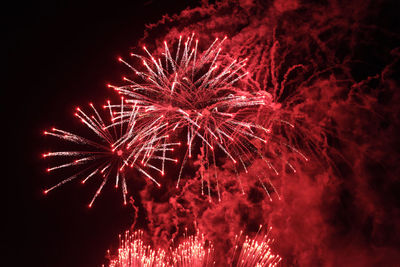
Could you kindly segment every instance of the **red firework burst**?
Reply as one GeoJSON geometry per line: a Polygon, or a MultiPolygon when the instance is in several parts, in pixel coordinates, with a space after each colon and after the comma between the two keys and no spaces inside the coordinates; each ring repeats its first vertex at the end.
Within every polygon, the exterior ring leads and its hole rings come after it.
{"type": "MultiPolygon", "coordinates": [[[[110,256],[110,267],[138,267],[142,266],[157,267],[163,266],[186,267],[208,267],[215,266],[214,255],[214,248],[212,242],[206,240],[205,236],[198,231],[195,235],[191,236],[185,235],[183,241],[174,249],[170,248],[168,253],[161,249],[155,251],[149,246],[144,244],[142,230],[131,234],[128,230],[122,239],[120,235],[120,243],[117,256],[110,256]]],[[[273,267],[278,265],[282,259],[279,255],[273,254],[270,246],[273,241],[268,235],[271,227],[266,235],[262,236],[257,235],[252,239],[247,236],[243,238],[242,233],[236,236],[234,250],[232,255],[227,255],[225,266],[238,267],[250,267],[254,266],[261,267],[273,267]]]]}
{"type": "Polygon", "coordinates": [[[165,142],[168,136],[156,136],[148,134],[148,128],[152,126],[140,124],[141,117],[139,112],[139,108],[135,106],[128,107],[124,105],[124,100],[122,99],[117,111],[115,111],[116,105],[111,105],[109,101],[105,107],[109,118],[105,119],[90,102],[93,114],[89,116],[79,108],[77,108],[75,115],[80,121],[96,135],[97,139],[96,141],[82,137],[70,132],[54,128],[50,131],[45,131],[44,134],[56,137],[67,141],[79,145],[79,150],[69,151],[60,151],[50,152],[43,154],[44,158],[52,157],[73,158],[73,160],[63,164],[48,168],[47,171],[49,172],[69,167],[80,167],[76,173],[44,191],[46,193],[62,185],[79,177],[85,177],[81,182],[84,183],[90,178],[96,175],[102,176],[102,181],[98,189],[94,195],[89,205],[91,207],[110,177],[115,177],[115,187],[122,186],[122,192],[125,205],[127,193],[128,193],[126,179],[126,168],[130,167],[135,169],[158,186],[161,186],[158,182],[145,168],[155,170],[163,175],[165,162],[177,160],[166,157],[166,152],[174,149],[171,147],[177,144],[165,142]],[[161,162],[161,167],[153,165],[154,160],[161,162]]]}
{"type": "Polygon", "coordinates": [[[280,263],[282,259],[279,255],[273,254],[270,246],[274,240],[269,237],[269,233],[273,227],[270,227],[268,232],[262,236],[258,236],[262,226],[260,226],[259,231],[254,238],[250,238],[247,236],[243,238],[241,233],[236,237],[234,251],[232,258],[232,266],[243,267],[249,266],[266,267],[273,267],[280,263]]]}
{"type": "Polygon", "coordinates": [[[213,258],[213,247],[211,242],[207,242],[203,234],[198,231],[197,230],[197,234],[193,236],[185,236],[185,240],[181,243],[180,243],[176,249],[172,251],[172,266],[179,267],[208,267],[214,265],[213,258]]]}
{"type": "MultiPolygon", "coordinates": [[[[271,113],[275,111],[277,106],[273,103],[271,95],[263,91],[255,90],[249,81],[244,79],[248,74],[244,69],[247,59],[237,60],[229,60],[227,56],[221,56],[221,49],[226,37],[220,41],[216,39],[205,51],[200,52],[198,48],[199,44],[192,34],[183,44],[180,36],[174,57],[165,41],[164,50],[160,58],[156,58],[143,46],[146,56],[130,54],[142,62],[143,66],[139,67],[134,67],[121,58],[118,59],[135,72],[135,78],[123,78],[129,84],[122,86],[108,85],[127,98],[127,103],[140,107],[146,115],[149,124],[153,125],[153,135],[171,135],[175,132],[179,139],[184,138],[187,148],[180,169],[176,186],[178,187],[182,176],[183,169],[188,160],[196,153],[198,157],[202,184],[207,183],[209,199],[211,200],[210,185],[210,175],[205,175],[205,170],[213,169],[219,201],[220,191],[218,186],[217,167],[218,155],[224,155],[231,160],[236,174],[240,168],[247,172],[247,164],[257,158],[261,158],[274,174],[279,174],[271,160],[260,152],[259,147],[265,146],[269,142],[274,142],[272,128],[276,118],[269,118],[261,124],[257,123],[257,114],[260,109],[266,109],[271,113]]],[[[271,200],[269,192],[262,179],[259,180],[271,200]]],[[[296,149],[284,143],[278,145],[286,146],[305,157],[296,149]]],[[[276,192],[269,178],[268,182],[276,192]]],[[[291,164],[287,162],[290,167],[295,170],[291,164]]]]}
{"type": "Polygon", "coordinates": [[[110,260],[109,267],[161,267],[168,266],[168,262],[165,251],[161,249],[157,250],[158,251],[154,250],[149,246],[144,245],[143,238],[143,231],[137,231],[132,234],[127,231],[122,239],[120,235],[120,243],[118,251],[118,256],[110,260]]]}

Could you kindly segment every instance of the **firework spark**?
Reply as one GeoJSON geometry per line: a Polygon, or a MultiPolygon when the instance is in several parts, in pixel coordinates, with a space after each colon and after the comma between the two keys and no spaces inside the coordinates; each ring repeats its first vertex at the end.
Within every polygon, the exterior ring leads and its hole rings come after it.
{"type": "MultiPolygon", "coordinates": [[[[135,78],[123,78],[129,84],[121,86],[108,85],[127,97],[126,102],[137,106],[142,109],[153,126],[153,135],[171,135],[175,132],[180,139],[184,138],[187,148],[181,164],[176,186],[178,187],[181,180],[184,166],[193,155],[197,155],[202,186],[202,193],[204,193],[204,185],[207,184],[209,200],[211,200],[210,183],[210,178],[215,178],[218,197],[219,201],[222,197],[218,186],[217,167],[217,160],[219,155],[223,155],[232,161],[236,174],[240,168],[247,172],[248,163],[258,157],[265,161],[268,167],[274,174],[279,174],[272,162],[260,152],[258,148],[272,140],[271,135],[271,128],[274,120],[270,119],[262,125],[255,123],[257,111],[261,108],[276,109],[270,94],[254,90],[252,86],[243,79],[249,74],[244,71],[247,59],[237,60],[229,60],[227,56],[221,56],[221,49],[226,37],[221,40],[217,38],[203,53],[198,49],[199,43],[192,34],[183,44],[180,36],[174,57],[168,45],[164,41],[164,50],[160,58],[156,58],[143,46],[146,56],[130,54],[142,62],[142,71],[120,58],[118,59],[129,67],[135,74],[135,78]],[[209,169],[214,169],[212,175],[204,171],[209,169]]],[[[260,182],[270,198],[269,192],[260,177],[260,182]]]]}
{"type": "Polygon", "coordinates": [[[176,249],[172,251],[172,266],[179,267],[204,267],[213,266],[212,255],[213,251],[213,247],[210,242],[206,242],[204,235],[197,232],[196,236],[191,236],[187,237],[182,243],[180,243],[176,249]]]}
{"type": "Polygon", "coordinates": [[[102,182],[93,197],[89,205],[90,208],[111,176],[115,177],[115,187],[117,188],[121,185],[124,202],[126,205],[126,197],[128,192],[126,180],[126,171],[127,167],[135,168],[140,173],[153,182],[158,186],[161,184],[144,168],[155,170],[164,175],[164,165],[166,161],[176,161],[173,159],[166,157],[166,151],[172,150],[175,144],[166,142],[167,136],[154,136],[147,133],[149,125],[139,125],[140,119],[139,107],[133,106],[125,106],[122,98],[117,112],[116,107],[109,102],[103,107],[109,118],[104,119],[97,110],[94,105],[90,103],[93,115],[88,115],[79,108],[76,109],[75,116],[88,128],[95,134],[100,141],[94,141],[60,129],[54,128],[50,131],[45,131],[44,134],[56,137],[78,145],[80,146],[80,150],[72,151],[60,151],[44,153],[43,158],[58,157],[73,159],[63,164],[48,168],[48,172],[54,171],[69,167],[85,166],[74,174],[48,189],[43,192],[46,193],[62,185],[79,177],[85,177],[81,182],[84,183],[93,176],[98,175],[102,176],[102,182]],[[161,161],[161,168],[152,164],[154,160],[161,161]]]}
{"type": "MultiPolygon", "coordinates": [[[[242,267],[248,267],[252,266],[263,267],[274,267],[283,259],[278,255],[273,254],[269,245],[274,241],[268,237],[268,233],[273,228],[271,227],[266,235],[259,237],[257,232],[256,238],[252,239],[246,236],[244,240],[240,245],[240,240],[242,240],[242,232],[236,237],[234,251],[232,258],[233,262],[237,263],[233,266],[242,267]],[[240,246],[241,248],[239,253],[238,251],[240,246]]],[[[261,231],[261,225],[259,229],[261,231]]]]}
{"type": "Polygon", "coordinates": [[[187,267],[202,267],[213,266],[212,259],[212,254],[213,248],[211,244],[206,242],[204,235],[200,234],[199,232],[194,236],[189,236],[185,235],[184,241],[178,245],[178,247],[174,249],[170,248],[170,254],[167,255],[165,251],[161,249],[155,251],[149,246],[144,245],[142,231],[137,231],[131,234],[128,230],[124,236],[124,238],[119,237],[120,243],[117,256],[111,258],[109,266],[112,267],[160,267],[164,266],[187,267]]]}
{"type": "Polygon", "coordinates": [[[124,238],[120,237],[120,243],[118,251],[118,256],[110,261],[109,267],[161,267],[168,266],[168,262],[165,251],[161,249],[157,250],[157,251],[150,248],[150,246],[145,246],[143,240],[143,231],[137,231],[132,234],[128,231],[124,234],[124,238]]]}
{"type": "MultiPolygon", "coordinates": [[[[160,249],[156,251],[149,246],[144,245],[142,230],[131,234],[128,230],[122,239],[120,235],[120,243],[117,256],[111,258],[109,267],[130,267],[143,266],[156,267],[163,266],[186,267],[207,267],[215,266],[214,255],[214,248],[212,242],[206,240],[204,235],[197,231],[196,235],[190,236],[185,235],[184,240],[174,249],[170,248],[168,255],[164,250],[160,249]]],[[[247,236],[243,238],[242,233],[236,236],[234,251],[231,257],[227,255],[226,260],[229,261],[231,266],[240,267],[272,267],[276,266],[281,262],[282,258],[278,255],[273,254],[269,245],[274,241],[268,237],[268,233],[261,237],[257,235],[253,240],[247,236]]]]}

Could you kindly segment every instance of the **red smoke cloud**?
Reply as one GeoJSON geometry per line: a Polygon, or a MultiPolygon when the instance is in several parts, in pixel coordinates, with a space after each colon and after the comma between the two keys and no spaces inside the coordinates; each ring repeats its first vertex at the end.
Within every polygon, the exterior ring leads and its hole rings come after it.
{"type": "MultiPolygon", "coordinates": [[[[271,202],[255,177],[265,168],[261,161],[253,161],[248,174],[241,172],[240,176],[245,192],[243,196],[236,176],[226,163],[221,163],[218,169],[222,200],[209,203],[207,197],[201,195],[201,185],[195,168],[188,170],[180,188],[175,189],[174,171],[169,172],[163,183],[164,190],[154,191],[150,185],[141,191],[139,204],[146,217],[146,228],[154,243],[166,248],[172,238],[179,237],[186,227],[193,233],[196,226],[215,244],[218,264],[222,266],[231,252],[233,236],[242,230],[249,235],[256,233],[260,224],[273,227],[272,234],[276,241],[272,247],[283,259],[283,266],[395,266],[400,262],[399,155],[399,84],[394,70],[399,68],[399,37],[391,33],[379,19],[378,13],[386,8],[385,2],[367,1],[312,3],[308,1],[222,1],[215,4],[203,3],[201,7],[187,9],[176,15],[166,16],[157,23],[150,25],[142,42],[148,46],[161,47],[164,40],[175,40],[177,36],[196,33],[200,42],[208,44],[216,37],[228,36],[229,40],[222,49],[234,58],[249,58],[247,69],[251,74],[251,81],[257,88],[270,93],[280,106],[279,117],[295,124],[295,129],[283,137],[311,159],[307,162],[296,157],[293,152],[283,156],[295,158],[296,174],[280,167],[280,175],[272,179],[279,194],[273,193],[271,202]]],[[[267,114],[260,113],[260,120],[267,114]]]]}

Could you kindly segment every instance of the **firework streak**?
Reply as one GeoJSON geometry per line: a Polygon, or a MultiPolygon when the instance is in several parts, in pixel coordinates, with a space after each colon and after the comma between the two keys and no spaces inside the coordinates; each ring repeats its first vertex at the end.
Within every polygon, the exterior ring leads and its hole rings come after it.
{"type": "Polygon", "coordinates": [[[55,128],[44,133],[82,146],[86,150],[47,152],[42,157],[68,157],[74,160],[47,169],[48,172],[68,167],[87,166],[44,192],[46,193],[78,177],[84,177],[82,184],[93,176],[99,174],[103,177],[102,182],[89,204],[90,208],[111,176],[115,177],[115,187],[121,185],[124,202],[126,205],[127,187],[125,170],[129,165],[158,186],[161,185],[148,170],[159,172],[163,176],[165,172],[165,162],[170,161],[179,162],[168,155],[174,150],[173,146],[187,143],[175,187],[179,187],[184,168],[192,157],[196,156],[196,162],[201,180],[201,193],[206,192],[211,202],[211,183],[215,184],[218,200],[222,200],[219,186],[217,160],[223,158],[230,161],[243,194],[244,190],[239,174],[240,170],[248,172],[248,167],[256,159],[260,159],[269,167],[260,171],[256,177],[272,202],[271,191],[280,197],[270,178],[271,175],[280,175],[272,160],[277,157],[281,158],[292,171],[297,172],[292,164],[281,156],[280,147],[287,148],[301,156],[304,160],[308,160],[300,151],[275,137],[273,129],[277,121],[293,127],[289,122],[277,119],[279,105],[273,102],[272,96],[268,93],[254,88],[245,78],[248,73],[244,71],[247,59],[239,60],[231,60],[225,55],[221,55],[221,49],[226,37],[220,41],[218,37],[203,53],[198,50],[199,43],[192,34],[183,44],[180,36],[174,57],[165,41],[161,58],[156,58],[143,46],[146,56],[130,54],[143,63],[137,69],[119,57],[119,60],[132,69],[136,77],[131,79],[124,77],[128,84],[121,86],[108,85],[122,95],[120,103],[112,105],[108,101],[105,107],[109,119],[105,120],[91,103],[92,115],[88,115],[78,107],[75,116],[96,135],[99,141],[93,141],[69,132],[55,128]],[[170,136],[180,140],[174,143],[167,142],[170,136]],[[264,116],[262,123],[257,123],[260,111],[264,116]]]}
{"type": "Polygon", "coordinates": [[[131,234],[128,232],[125,233],[124,239],[120,238],[120,243],[118,251],[118,257],[114,259],[110,260],[109,267],[161,267],[168,266],[167,261],[166,255],[165,251],[161,250],[156,251],[151,249],[150,246],[145,246],[142,239],[143,233],[142,231],[138,231],[131,234]]]}
{"type": "MultiPolygon", "coordinates": [[[[270,227],[268,232],[263,236],[259,237],[259,232],[254,239],[252,239],[246,236],[243,242],[242,233],[236,236],[234,251],[232,258],[233,262],[237,262],[235,266],[240,267],[265,266],[272,267],[277,265],[282,259],[279,255],[274,255],[271,250],[270,245],[274,240],[268,237],[269,232],[271,231],[272,227],[270,227]],[[239,247],[241,247],[240,251],[238,253],[239,247]]],[[[262,229],[260,225],[259,231],[262,229]]]]}
{"type": "MultiPolygon", "coordinates": [[[[181,180],[184,166],[193,155],[197,153],[203,193],[207,183],[209,200],[211,200],[210,185],[210,178],[215,177],[218,199],[222,198],[218,186],[217,167],[218,151],[219,155],[223,155],[232,162],[236,174],[239,168],[247,172],[247,164],[257,157],[265,161],[269,170],[277,176],[278,172],[271,161],[260,152],[258,148],[273,140],[271,130],[274,121],[272,118],[262,125],[255,123],[257,111],[261,109],[276,110],[272,97],[268,93],[255,90],[243,80],[249,74],[244,71],[247,59],[230,61],[221,55],[221,49],[226,37],[220,41],[216,39],[203,53],[198,50],[199,44],[193,34],[183,42],[180,36],[174,57],[166,42],[164,42],[164,49],[160,58],[156,58],[143,46],[146,56],[131,54],[134,58],[141,60],[142,66],[134,67],[122,58],[118,59],[134,72],[135,78],[123,78],[129,84],[121,86],[107,85],[126,97],[126,103],[140,108],[147,118],[148,124],[153,126],[148,131],[155,136],[170,135],[176,134],[187,146],[181,165],[176,185],[178,187],[181,180]],[[206,172],[204,170],[215,170],[206,172]]],[[[271,197],[262,178],[258,179],[271,200],[271,197]]],[[[287,144],[281,144],[290,148],[305,158],[299,151],[287,144]]],[[[270,179],[266,178],[272,189],[276,191],[270,179]]],[[[287,161],[288,166],[295,170],[291,164],[287,161]]],[[[239,177],[238,179],[244,193],[239,177]]]]}
{"type": "Polygon", "coordinates": [[[50,152],[43,154],[43,158],[54,157],[59,157],[72,159],[63,164],[48,168],[47,171],[50,172],[69,167],[79,168],[78,172],[67,178],[43,192],[46,193],[66,183],[79,177],[83,177],[82,183],[84,183],[90,178],[96,175],[102,177],[102,181],[98,189],[94,195],[89,205],[90,208],[111,176],[115,178],[115,187],[118,188],[121,184],[124,202],[126,205],[126,197],[128,193],[126,179],[126,169],[133,168],[160,187],[158,182],[145,168],[154,170],[164,175],[165,161],[177,161],[174,159],[166,157],[166,151],[173,150],[174,143],[166,143],[167,136],[156,136],[147,134],[152,125],[140,124],[141,116],[139,112],[139,108],[134,106],[129,108],[124,106],[124,100],[122,99],[117,111],[113,110],[113,105],[108,101],[104,108],[109,117],[107,120],[102,117],[93,104],[90,104],[94,115],[89,115],[85,113],[79,108],[77,108],[75,115],[85,126],[91,130],[99,141],[94,141],[60,129],[54,128],[50,131],[45,131],[44,134],[56,137],[78,145],[81,150],[71,151],[62,151],[50,152]],[[161,167],[153,165],[154,161],[161,162],[161,167]]]}
{"type": "MultiPolygon", "coordinates": [[[[213,259],[213,253],[214,251],[212,243],[206,240],[204,236],[198,232],[193,236],[189,236],[185,235],[184,240],[174,249],[170,248],[168,256],[164,250],[160,249],[156,251],[145,245],[143,241],[143,232],[139,231],[130,234],[127,230],[123,240],[120,235],[120,243],[117,256],[110,256],[110,267],[159,267],[163,266],[186,267],[208,267],[215,266],[213,259]]],[[[268,238],[268,234],[262,237],[257,236],[253,239],[246,236],[243,240],[241,233],[240,235],[236,236],[234,251],[232,255],[226,259],[230,264],[226,263],[226,266],[247,267],[257,266],[260,267],[274,267],[283,259],[278,255],[274,255],[271,250],[270,244],[274,241],[268,238]]]]}
{"type": "Polygon", "coordinates": [[[181,243],[180,243],[176,249],[172,251],[172,266],[181,267],[206,267],[213,266],[212,256],[213,252],[213,248],[212,244],[208,241],[208,248],[204,236],[198,232],[195,236],[185,236],[185,240],[181,243]]]}

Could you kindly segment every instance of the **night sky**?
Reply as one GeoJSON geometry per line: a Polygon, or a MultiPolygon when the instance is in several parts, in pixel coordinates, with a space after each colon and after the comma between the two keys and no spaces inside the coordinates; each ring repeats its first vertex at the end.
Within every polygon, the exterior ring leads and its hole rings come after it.
{"type": "Polygon", "coordinates": [[[128,229],[132,223],[133,209],[129,207],[122,207],[122,198],[120,192],[110,189],[98,201],[95,208],[88,210],[87,205],[96,186],[86,187],[74,182],[55,194],[44,196],[42,191],[53,183],[55,177],[46,173],[47,163],[42,161],[41,154],[49,150],[52,141],[41,134],[44,130],[56,125],[65,128],[77,126],[73,113],[77,105],[86,105],[90,101],[97,101],[100,105],[111,94],[106,84],[111,81],[120,81],[122,68],[116,58],[125,52],[141,38],[146,24],[156,21],[167,13],[176,13],[187,7],[186,1],[177,1],[173,4],[162,1],[90,2],[80,3],[53,1],[41,1],[33,3],[15,3],[9,11],[3,10],[8,28],[6,37],[2,37],[6,45],[6,78],[9,82],[2,91],[3,99],[10,100],[3,111],[13,111],[11,116],[5,114],[7,124],[14,129],[5,135],[15,141],[7,143],[8,156],[6,161],[7,199],[7,222],[12,228],[5,230],[13,241],[6,244],[6,251],[11,250],[5,261],[11,260],[13,266],[98,266],[103,263],[107,249],[112,245],[117,246],[118,235],[128,229]]]}
{"type": "Polygon", "coordinates": [[[5,85],[2,90],[3,132],[7,150],[3,159],[6,199],[7,241],[3,241],[4,260],[11,266],[101,266],[104,262],[107,249],[116,250],[119,234],[130,228],[137,214],[136,228],[144,228],[155,246],[166,242],[178,228],[195,221],[208,238],[214,240],[220,256],[229,250],[229,238],[242,229],[251,234],[259,224],[270,225],[275,228],[276,250],[284,259],[281,266],[400,266],[400,130],[400,88],[399,83],[400,35],[396,1],[255,1],[222,1],[217,7],[196,1],[146,1],[66,3],[58,1],[38,1],[34,3],[15,3],[3,10],[6,28],[2,40],[5,45],[5,85]],[[77,105],[84,106],[91,101],[101,105],[107,99],[116,99],[107,83],[119,83],[128,70],[117,61],[118,56],[126,56],[138,46],[145,43],[154,48],[156,43],[176,38],[179,34],[189,34],[193,31],[206,40],[229,35],[228,52],[236,56],[250,58],[248,68],[262,89],[268,90],[284,79],[288,89],[279,100],[282,106],[282,116],[296,122],[300,130],[291,140],[311,157],[311,163],[298,162],[298,175],[284,173],[276,182],[283,200],[274,199],[272,205],[251,175],[258,172],[261,165],[255,161],[248,176],[243,175],[248,194],[239,197],[230,183],[235,179],[226,169],[230,167],[221,162],[218,172],[226,177],[222,184],[224,198],[222,203],[210,205],[197,195],[195,185],[190,178],[190,170],[186,170],[184,182],[189,186],[173,191],[176,173],[172,170],[163,190],[156,192],[151,185],[137,182],[137,189],[132,190],[139,214],[129,205],[123,207],[121,193],[107,187],[91,209],[86,207],[97,188],[96,182],[82,186],[78,181],[67,184],[45,196],[42,191],[63,177],[45,173],[48,164],[40,155],[54,147],[55,141],[43,136],[42,131],[55,126],[65,129],[75,129],[79,125],[72,116],[77,105]],[[286,76],[285,72],[297,63],[305,66],[286,76]],[[271,66],[271,57],[282,64],[271,66]],[[269,51],[276,51],[276,56],[272,57],[269,51]]]}

